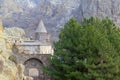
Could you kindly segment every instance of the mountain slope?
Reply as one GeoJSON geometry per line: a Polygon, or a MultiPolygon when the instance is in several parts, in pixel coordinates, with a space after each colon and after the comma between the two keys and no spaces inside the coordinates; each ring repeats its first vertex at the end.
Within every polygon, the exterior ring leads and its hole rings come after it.
{"type": "Polygon", "coordinates": [[[120,1],[118,0],[0,0],[0,13],[3,17],[4,26],[8,27],[12,26],[16,26],[24,28],[27,34],[27,36],[29,36],[33,35],[34,31],[38,25],[40,20],[42,19],[44,21],[45,25],[47,28],[48,32],[52,35],[53,39],[57,39],[58,34],[60,30],[63,26],[64,24],[69,18],[74,17],[78,19],[80,22],[84,17],[88,18],[91,16],[97,16],[101,18],[108,16],[119,25],[120,21],[119,22],[120,14],[120,1]]]}

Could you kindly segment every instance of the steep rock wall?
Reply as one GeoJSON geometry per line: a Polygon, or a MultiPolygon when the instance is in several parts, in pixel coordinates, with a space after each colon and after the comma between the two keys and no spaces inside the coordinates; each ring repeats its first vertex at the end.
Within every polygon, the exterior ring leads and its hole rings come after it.
{"type": "MultiPolygon", "coordinates": [[[[23,71],[24,73],[24,66],[22,64],[18,64],[15,58],[16,58],[14,54],[12,52],[12,45],[14,45],[10,42],[8,41],[10,40],[9,36],[5,32],[2,27],[4,26],[0,25],[0,80],[31,80],[33,79],[25,76],[24,77],[23,71]]],[[[13,30],[12,32],[14,32],[13,30]]]]}

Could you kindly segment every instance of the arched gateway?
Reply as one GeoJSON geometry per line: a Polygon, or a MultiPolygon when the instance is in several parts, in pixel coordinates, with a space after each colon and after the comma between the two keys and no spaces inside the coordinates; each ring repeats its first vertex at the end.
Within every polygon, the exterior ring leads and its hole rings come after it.
{"type": "Polygon", "coordinates": [[[14,52],[16,55],[18,62],[18,63],[22,63],[25,67],[24,75],[25,74],[27,76],[33,77],[34,79],[35,80],[48,80],[48,79],[50,80],[43,71],[43,66],[49,66],[48,56],[53,55],[53,49],[51,45],[50,38],[49,34],[48,34],[46,29],[44,25],[42,20],[41,20],[38,27],[35,32],[35,37],[34,37],[31,39],[26,40],[18,39],[19,38],[14,39],[15,47],[14,52]]]}
{"type": "Polygon", "coordinates": [[[25,67],[25,71],[24,72],[25,76],[29,76],[32,77],[37,80],[43,80],[44,78],[43,65],[43,64],[39,59],[33,58],[32,58],[28,59],[28,60],[24,62],[25,67]]]}

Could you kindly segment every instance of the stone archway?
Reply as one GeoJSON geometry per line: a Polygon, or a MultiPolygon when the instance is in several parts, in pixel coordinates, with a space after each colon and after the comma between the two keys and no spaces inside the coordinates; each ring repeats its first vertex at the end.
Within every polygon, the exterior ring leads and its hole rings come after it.
{"type": "Polygon", "coordinates": [[[44,78],[43,68],[43,64],[39,59],[33,58],[32,58],[28,59],[28,60],[24,62],[25,67],[25,71],[24,72],[25,76],[29,76],[34,78],[34,80],[43,80],[44,78]]]}

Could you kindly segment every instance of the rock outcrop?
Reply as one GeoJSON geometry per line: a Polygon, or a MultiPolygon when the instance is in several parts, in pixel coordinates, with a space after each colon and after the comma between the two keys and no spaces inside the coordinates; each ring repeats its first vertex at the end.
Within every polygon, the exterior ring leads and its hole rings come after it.
{"type": "MultiPolygon", "coordinates": [[[[0,80],[30,80],[28,79],[32,80],[33,79],[25,76],[24,77],[23,71],[24,73],[24,66],[22,64],[18,64],[15,58],[16,58],[12,52],[12,47],[9,47],[13,45],[12,43],[8,42],[9,41],[10,41],[9,35],[10,36],[8,33],[7,34],[5,30],[3,30],[3,27],[0,23],[0,80]]],[[[11,37],[15,36],[16,35],[12,35],[11,37]]],[[[12,30],[11,28],[11,31],[12,32],[15,32],[13,31],[12,30]]],[[[23,33],[21,32],[19,35],[20,35],[23,33]]],[[[8,31],[10,30],[8,29],[7,29],[8,31]]],[[[17,30],[19,31],[18,28],[17,30]]]]}

